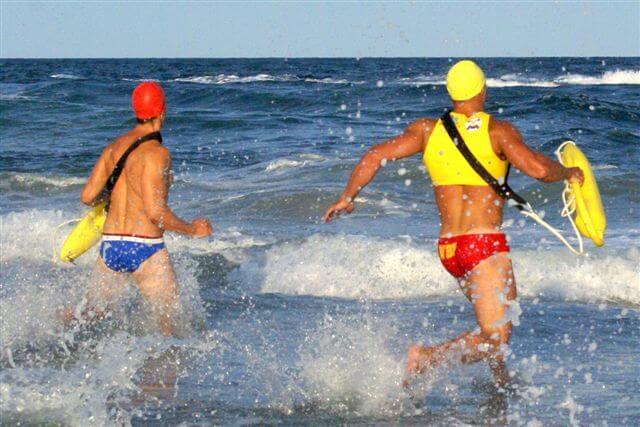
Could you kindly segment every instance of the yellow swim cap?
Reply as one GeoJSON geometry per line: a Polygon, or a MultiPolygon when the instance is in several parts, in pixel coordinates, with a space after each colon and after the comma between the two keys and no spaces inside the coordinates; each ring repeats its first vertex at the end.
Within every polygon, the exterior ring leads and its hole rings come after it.
{"type": "Polygon", "coordinates": [[[474,62],[470,60],[462,60],[453,65],[447,74],[446,83],[447,90],[452,100],[457,101],[463,101],[468,100],[479,94],[483,89],[485,85],[485,77],[481,68],[474,62]]]}

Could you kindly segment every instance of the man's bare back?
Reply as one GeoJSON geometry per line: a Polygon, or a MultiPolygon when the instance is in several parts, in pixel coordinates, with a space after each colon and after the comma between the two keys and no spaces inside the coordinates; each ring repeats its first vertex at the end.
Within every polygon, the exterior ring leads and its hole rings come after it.
{"type": "MultiPolygon", "coordinates": [[[[126,163],[122,175],[112,191],[108,217],[103,230],[107,233],[119,233],[142,236],[159,237],[163,236],[163,230],[152,222],[145,213],[143,198],[143,184],[145,177],[145,167],[161,168],[161,173],[164,177],[164,183],[160,188],[169,186],[170,159],[168,150],[155,139],[147,142],[131,153],[126,163]]],[[[99,161],[104,161],[106,170],[113,170],[118,160],[135,140],[145,135],[132,131],[120,137],[107,147],[99,161]]]]}

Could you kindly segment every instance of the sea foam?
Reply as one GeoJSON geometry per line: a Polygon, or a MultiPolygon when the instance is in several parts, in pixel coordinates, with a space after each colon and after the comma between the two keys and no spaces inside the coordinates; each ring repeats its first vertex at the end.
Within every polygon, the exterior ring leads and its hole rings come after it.
{"type": "Polygon", "coordinates": [[[585,85],[636,85],[640,84],[640,70],[617,70],[613,71],[607,71],[600,76],[592,76],[577,74],[569,74],[560,77],[555,80],[556,82],[564,84],[585,85]]]}
{"type": "MultiPolygon", "coordinates": [[[[306,239],[273,246],[244,263],[232,275],[245,283],[259,283],[261,292],[346,298],[392,299],[434,297],[458,293],[456,283],[441,266],[433,242],[410,242],[359,236],[315,234],[306,239]]],[[[578,258],[563,249],[543,250],[516,249],[512,255],[520,295],[528,298],[545,297],[568,301],[611,301],[640,306],[640,286],[638,282],[640,253],[636,247],[625,251],[611,251],[604,249],[591,249],[589,255],[578,258]]]]}
{"type": "MultiPolygon", "coordinates": [[[[552,80],[540,79],[533,77],[528,77],[522,74],[506,74],[499,77],[487,77],[486,83],[488,87],[502,88],[509,87],[536,87],[553,88],[565,85],[633,85],[640,84],[640,70],[616,70],[614,71],[607,71],[598,76],[591,76],[579,74],[568,74],[556,77],[552,80]]],[[[408,84],[417,86],[430,85],[445,85],[445,76],[429,76],[421,75],[410,78],[402,78],[396,81],[401,84],[408,84]]]]}

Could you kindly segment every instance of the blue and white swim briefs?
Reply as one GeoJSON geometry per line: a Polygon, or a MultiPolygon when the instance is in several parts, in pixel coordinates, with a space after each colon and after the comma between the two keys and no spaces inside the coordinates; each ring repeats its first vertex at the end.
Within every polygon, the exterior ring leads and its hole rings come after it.
{"type": "Polygon", "coordinates": [[[120,272],[133,273],[139,268],[141,264],[157,252],[165,247],[164,241],[162,237],[153,238],[132,236],[128,235],[103,234],[100,250],[100,256],[108,268],[116,272],[120,272]]]}

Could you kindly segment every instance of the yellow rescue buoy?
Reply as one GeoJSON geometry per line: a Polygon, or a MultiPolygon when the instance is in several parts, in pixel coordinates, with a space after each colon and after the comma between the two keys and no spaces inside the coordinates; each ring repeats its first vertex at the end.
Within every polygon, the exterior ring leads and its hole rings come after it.
{"type": "Polygon", "coordinates": [[[101,238],[106,217],[106,202],[103,202],[90,210],[79,222],[65,240],[60,252],[60,259],[64,262],[71,262],[94,246],[101,238]]]}
{"type": "Polygon", "coordinates": [[[573,142],[569,141],[562,146],[559,154],[562,164],[566,167],[579,167],[582,171],[584,175],[584,182],[581,186],[579,183],[571,183],[569,187],[570,194],[569,201],[571,210],[575,210],[575,216],[574,221],[577,228],[581,235],[591,239],[596,246],[603,246],[604,242],[604,235],[606,227],[606,218],[596,180],[588,160],[582,151],[573,142]]]}

